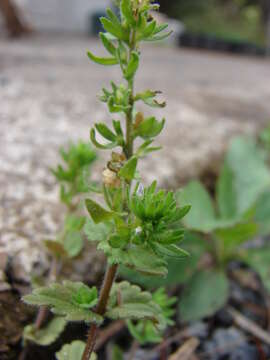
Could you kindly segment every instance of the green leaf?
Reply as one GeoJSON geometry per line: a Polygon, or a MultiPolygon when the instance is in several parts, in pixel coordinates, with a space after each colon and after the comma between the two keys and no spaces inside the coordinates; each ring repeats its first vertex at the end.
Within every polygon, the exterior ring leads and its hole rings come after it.
{"type": "Polygon", "coordinates": [[[198,272],[190,279],[181,296],[179,305],[180,317],[181,321],[195,321],[209,316],[213,314],[225,305],[228,299],[229,293],[229,284],[226,276],[223,272],[202,270],[202,271],[198,272]]]}
{"type": "Polygon", "coordinates": [[[156,24],[157,25],[155,20],[150,21],[152,22],[148,22],[146,27],[138,34],[137,39],[140,40],[146,40],[154,34],[156,28],[156,24]]]}
{"type": "Polygon", "coordinates": [[[101,123],[96,123],[95,126],[98,132],[106,139],[113,142],[116,141],[116,136],[105,124],[101,123]]]}
{"type": "Polygon", "coordinates": [[[110,220],[114,215],[113,212],[108,211],[106,210],[94,201],[90,199],[86,199],[85,202],[88,212],[95,223],[98,224],[98,223],[110,220]]]}
{"type": "Polygon", "coordinates": [[[121,178],[122,177],[127,180],[130,181],[133,179],[134,179],[135,174],[137,165],[137,161],[138,161],[136,157],[133,157],[129,159],[120,170],[118,174],[121,178]]]}
{"type": "Polygon", "coordinates": [[[237,215],[236,202],[236,194],[234,186],[234,181],[233,172],[225,161],[220,175],[218,179],[217,186],[217,202],[220,214],[222,218],[228,219],[233,218],[237,215]]]}
{"type": "Polygon", "coordinates": [[[106,50],[115,58],[116,56],[116,48],[113,43],[108,37],[106,33],[100,32],[99,35],[106,50]]]}
{"type": "Polygon", "coordinates": [[[242,214],[249,210],[253,206],[260,196],[270,185],[270,172],[266,164],[262,153],[253,139],[246,137],[240,137],[233,141],[226,157],[226,161],[233,173],[235,186],[237,206],[237,213],[242,214]]]}
{"type": "Polygon", "coordinates": [[[128,80],[129,80],[133,78],[139,66],[139,54],[135,51],[134,50],[131,54],[131,56],[130,61],[129,61],[126,69],[124,73],[125,78],[128,80]]]}
{"type": "Polygon", "coordinates": [[[210,196],[201,183],[197,181],[192,181],[185,187],[176,194],[178,202],[181,205],[190,204],[191,208],[189,212],[183,220],[184,223],[188,228],[201,231],[208,231],[209,224],[213,223],[216,219],[213,205],[210,196]]]}
{"type": "Polygon", "coordinates": [[[161,149],[161,147],[150,147],[150,146],[153,142],[153,140],[147,140],[141,145],[139,147],[136,152],[136,156],[139,158],[144,156],[149,153],[153,151],[156,151],[161,149]]]}
{"type": "Polygon", "coordinates": [[[128,41],[128,33],[124,31],[120,23],[114,22],[104,17],[101,17],[100,20],[105,30],[116,37],[117,38],[124,41],[128,41]]]}
{"type": "Polygon", "coordinates": [[[137,131],[138,135],[145,139],[152,138],[158,136],[163,129],[165,124],[165,119],[161,119],[163,120],[160,122],[157,121],[155,117],[149,117],[141,122],[137,129],[137,131]]]}
{"type": "Polygon", "coordinates": [[[96,139],[95,130],[92,128],[90,131],[90,138],[92,142],[97,148],[105,150],[110,150],[117,146],[118,145],[117,142],[112,142],[105,145],[103,144],[98,143],[96,139]]]}
{"type": "Polygon", "coordinates": [[[238,247],[244,242],[251,239],[256,235],[258,228],[258,226],[254,223],[238,223],[231,227],[216,230],[215,234],[223,243],[223,245],[225,253],[227,252],[231,252],[232,251],[238,247]]]}
{"type": "Polygon", "coordinates": [[[121,10],[121,14],[123,18],[127,21],[127,23],[133,27],[137,26],[136,25],[136,21],[133,15],[132,6],[131,1],[129,0],[122,0],[121,3],[121,7],[120,5],[121,10]]]}
{"type": "Polygon", "coordinates": [[[89,288],[81,282],[64,281],[63,284],[53,283],[46,287],[35,288],[31,294],[23,297],[23,301],[30,305],[41,306],[49,306],[54,314],[63,316],[68,321],[77,321],[94,322],[100,324],[103,320],[101,316],[89,310],[89,308],[94,306],[96,302],[94,296],[96,292],[95,288],[89,288]],[[89,301],[87,309],[85,303],[83,304],[76,300],[79,298],[82,291],[85,292],[91,292],[92,296],[88,298],[89,301]]]}
{"type": "Polygon", "coordinates": [[[68,257],[68,254],[64,247],[64,244],[57,240],[55,240],[47,239],[43,241],[43,243],[48,251],[55,256],[59,258],[64,257],[68,257]]]}
{"type": "Polygon", "coordinates": [[[259,233],[263,235],[268,235],[270,232],[270,191],[268,190],[261,195],[256,203],[254,210],[255,210],[254,219],[254,221],[258,224],[259,228],[259,233]]]}
{"type": "Polygon", "coordinates": [[[143,100],[144,103],[149,106],[155,108],[164,108],[166,106],[166,102],[165,101],[163,102],[158,102],[156,99],[152,98],[147,98],[143,100]]]}
{"type": "MultiPolygon", "coordinates": [[[[69,344],[66,344],[62,347],[60,351],[56,353],[56,359],[59,360],[79,360],[82,358],[85,347],[85,343],[79,340],[76,340],[69,344]]],[[[97,356],[94,353],[90,356],[92,357],[88,360],[97,360],[97,356]]]]}
{"type": "Polygon", "coordinates": [[[153,293],[152,298],[154,303],[160,307],[160,321],[163,323],[157,328],[156,324],[151,321],[147,320],[141,320],[134,322],[130,320],[127,321],[127,325],[129,330],[134,338],[142,345],[149,343],[156,343],[161,342],[162,338],[162,334],[165,330],[168,325],[173,325],[174,323],[172,319],[171,319],[175,312],[173,306],[177,299],[173,297],[169,298],[165,292],[164,288],[161,288],[153,293]]]}
{"type": "Polygon", "coordinates": [[[151,293],[141,290],[138,286],[129,284],[129,283],[125,281],[120,283],[114,284],[111,293],[108,306],[108,310],[106,314],[109,318],[114,319],[148,319],[152,320],[158,324],[160,319],[160,312],[161,310],[159,306],[153,302],[151,293]]]}
{"type": "Polygon", "coordinates": [[[120,121],[113,120],[113,126],[115,131],[117,135],[123,137],[123,132],[122,130],[120,121]]]}
{"type": "Polygon", "coordinates": [[[30,341],[42,346],[46,346],[50,345],[56,341],[60,335],[64,330],[66,325],[66,320],[62,317],[54,317],[48,324],[40,329],[36,329],[34,325],[27,325],[24,329],[23,335],[23,339],[26,341],[30,341]]]}
{"type": "Polygon", "coordinates": [[[168,24],[166,23],[162,24],[161,24],[157,26],[156,27],[156,28],[154,32],[154,34],[160,33],[161,32],[167,28],[168,28],[168,24]]]}
{"type": "Polygon", "coordinates": [[[77,305],[82,308],[89,309],[93,307],[97,304],[98,300],[98,293],[96,287],[90,288],[86,285],[82,285],[77,291],[77,292],[73,294],[72,299],[73,303],[77,305]]]}
{"type": "Polygon", "coordinates": [[[162,35],[158,35],[154,36],[144,39],[146,41],[150,41],[152,42],[164,40],[170,36],[173,32],[174,31],[170,31],[162,35]]]}
{"type": "Polygon", "coordinates": [[[72,258],[78,256],[82,250],[83,246],[83,239],[81,236],[80,232],[76,231],[70,231],[66,236],[64,240],[64,248],[66,251],[69,257],[72,258]]]}
{"type": "Polygon", "coordinates": [[[151,249],[144,248],[139,246],[132,246],[128,251],[130,258],[130,262],[126,265],[143,274],[159,276],[167,276],[167,263],[153,252],[151,249]]]}
{"type": "Polygon", "coordinates": [[[162,93],[159,91],[147,90],[142,93],[137,93],[135,97],[134,96],[134,101],[145,100],[149,99],[150,98],[154,98],[156,95],[162,93]]]}
{"type": "Polygon", "coordinates": [[[153,244],[155,251],[161,255],[168,257],[180,258],[184,258],[190,255],[189,254],[189,253],[184,250],[176,245],[174,244],[166,245],[158,243],[153,244]]]}
{"type": "Polygon", "coordinates": [[[107,224],[103,223],[101,223],[95,224],[92,219],[89,218],[86,223],[84,229],[84,231],[88,240],[91,241],[102,241],[105,239],[107,239],[110,232],[111,231],[109,226],[107,224]]]}
{"type": "MultiPolygon", "coordinates": [[[[128,280],[136,284],[143,286],[144,288],[151,289],[163,286],[172,286],[179,285],[187,283],[196,270],[198,264],[202,255],[207,251],[207,243],[202,239],[192,234],[185,232],[185,238],[183,243],[184,249],[190,253],[190,256],[182,259],[179,262],[179,259],[171,258],[163,259],[163,261],[166,261],[168,270],[165,268],[168,272],[167,276],[162,278],[158,276],[143,276],[144,272],[140,273],[131,269],[124,267],[120,267],[120,274],[123,278],[128,280]]],[[[148,258],[148,264],[150,269],[149,274],[151,274],[151,269],[152,255],[149,262],[150,256],[145,255],[145,261],[146,263],[148,258]]],[[[138,261],[143,257],[139,252],[137,257],[138,261]]]]}
{"type": "Polygon", "coordinates": [[[244,261],[257,272],[261,279],[266,290],[270,293],[270,249],[269,245],[261,248],[252,248],[248,250],[245,257],[244,256],[244,261]]]}
{"type": "Polygon", "coordinates": [[[118,64],[118,60],[117,59],[112,57],[113,58],[108,58],[98,57],[93,54],[89,51],[87,51],[87,55],[89,58],[89,59],[98,64],[103,65],[109,66],[112,65],[116,65],[118,64]]]}

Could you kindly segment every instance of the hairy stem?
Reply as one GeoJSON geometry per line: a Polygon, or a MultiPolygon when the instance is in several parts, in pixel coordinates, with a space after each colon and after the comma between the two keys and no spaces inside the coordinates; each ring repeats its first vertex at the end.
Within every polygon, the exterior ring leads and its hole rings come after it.
{"type": "MultiPolygon", "coordinates": [[[[101,315],[104,315],[109,297],[110,291],[114,281],[117,271],[118,265],[115,264],[108,267],[105,276],[103,284],[100,292],[99,301],[98,303],[96,312],[101,315]]],[[[94,349],[95,343],[96,343],[97,333],[98,328],[96,324],[92,324],[89,331],[86,345],[82,359],[83,360],[89,360],[94,349]]]]}
{"type": "MultiPolygon", "coordinates": [[[[133,118],[134,96],[134,78],[128,81],[128,88],[130,92],[129,101],[129,110],[126,115],[126,138],[124,150],[125,154],[128,160],[133,154],[133,118]]],[[[102,287],[100,293],[96,313],[102,316],[105,314],[107,305],[109,298],[110,292],[116,276],[118,266],[119,265],[115,264],[108,267],[105,275],[102,287]]],[[[81,360],[89,360],[94,350],[96,342],[97,336],[98,327],[96,324],[92,324],[89,330],[88,335],[86,346],[81,360]]],[[[129,48],[129,59],[132,53],[136,46],[136,32],[132,30],[130,43],[129,48]]],[[[122,185],[126,187],[126,184],[122,185]]],[[[125,199],[122,200],[125,201],[125,199]]]]}

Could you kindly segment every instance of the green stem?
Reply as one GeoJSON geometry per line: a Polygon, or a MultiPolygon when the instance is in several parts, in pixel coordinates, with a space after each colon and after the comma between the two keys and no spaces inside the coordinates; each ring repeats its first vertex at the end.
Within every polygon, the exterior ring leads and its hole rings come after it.
{"type": "MultiPolygon", "coordinates": [[[[99,295],[99,299],[96,311],[96,313],[102,316],[105,314],[108,301],[111,289],[117,274],[118,265],[115,264],[108,267],[106,272],[101,290],[99,295]]],[[[129,110],[126,116],[126,138],[124,150],[125,154],[128,160],[133,154],[133,120],[134,94],[134,79],[131,79],[128,83],[128,87],[130,91],[129,104],[129,110]]],[[[98,327],[96,324],[92,324],[89,330],[86,346],[81,360],[89,360],[94,350],[96,342],[97,337],[98,327]]],[[[136,34],[133,30],[131,37],[130,47],[129,52],[129,58],[136,45],[136,34]]],[[[126,184],[122,185],[126,187],[126,184]]]]}

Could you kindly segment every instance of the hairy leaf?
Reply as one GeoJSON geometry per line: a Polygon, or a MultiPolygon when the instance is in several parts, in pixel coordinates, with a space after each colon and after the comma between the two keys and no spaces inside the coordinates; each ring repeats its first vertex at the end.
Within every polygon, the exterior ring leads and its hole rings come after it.
{"type": "Polygon", "coordinates": [[[23,337],[25,341],[30,341],[42,346],[46,346],[50,345],[56,341],[65,328],[66,324],[66,320],[62,317],[54,317],[48,324],[40,329],[36,329],[34,325],[28,325],[24,328],[23,337]]]}
{"type": "Polygon", "coordinates": [[[73,321],[80,321],[101,323],[103,318],[88,309],[96,305],[97,297],[97,292],[95,288],[90,288],[80,282],[63,281],[63,284],[59,284],[55,283],[51,284],[47,287],[41,287],[33,290],[32,294],[24,296],[23,299],[27,304],[38,306],[48,306],[55,314],[63,316],[66,320],[73,321]]]}
{"type": "MultiPolygon", "coordinates": [[[[79,340],[76,340],[69,344],[66,344],[62,347],[60,351],[56,353],[56,359],[59,360],[79,360],[82,358],[85,347],[85,343],[79,340]]],[[[90,356],[92,357],[88,360],[97,360],[97,356],[94,353],[90,356]]]]}
{"type": "Polygon", "coordinates": [[[96,242],[102,241],[105,239],[107,239],[110,232],[110,228],[107,224],[103,223],[97,223],[99,224],[94,223],[92,219],[88,219],[85,225],[84,230],[85,233],[88,240],[91,241],[98,241],[96,242]]]}
{"type": "Polygon", "coordinates": [[[113,319],[150,319],[158,324],[160,319],[160,312],[161,310],[159,306],[153,302],[151,293],[141,290],[138,286],[129,284],[129,283],[125,281],[123,282],[114,284],[112,289],[110,298],[108,306],[107,316],[113,319]]]}

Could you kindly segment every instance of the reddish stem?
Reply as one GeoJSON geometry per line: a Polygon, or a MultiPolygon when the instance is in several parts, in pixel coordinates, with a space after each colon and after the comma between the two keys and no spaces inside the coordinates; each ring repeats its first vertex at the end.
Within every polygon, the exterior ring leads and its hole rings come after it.
{"type": "MultiPolygon", "coordinates": [[[[103,316],[106,311],[106,309],[111,289],[117,272],[118,265],[115,264],[107,268],[107,269],[103,283],[100,293],[99,300],[97,307],[96,313],[102,316],[103,316]]],[[[82,360],[89,360],[94,350],[95,345],[97,336],[97,332],[98,328],[96,324],[92,324],[89,331],[86,345],[82,358],[82,360]]]]}

